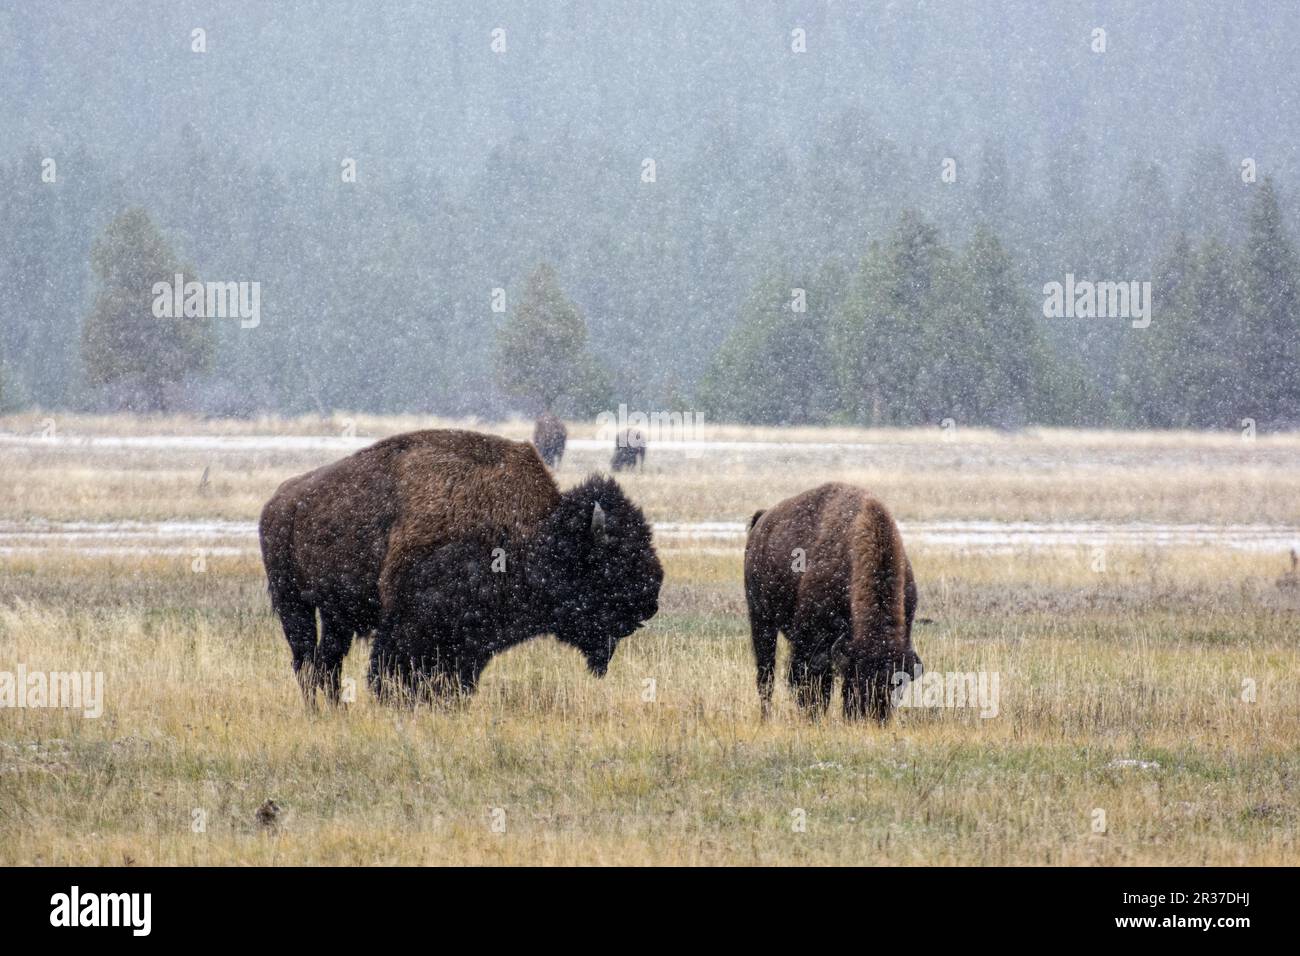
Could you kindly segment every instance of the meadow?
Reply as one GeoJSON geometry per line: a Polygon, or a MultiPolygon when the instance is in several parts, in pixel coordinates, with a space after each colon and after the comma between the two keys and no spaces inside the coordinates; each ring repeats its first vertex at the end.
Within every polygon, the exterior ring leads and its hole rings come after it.
{"type": "MultiPolygon", "coordinates": [[[[279,481],[383,435],[433,423],[423,418],[235,421],[27,416],[0,417],[0,669],[103,672],[104,714],[92,720],[70,710],[0,708],[0,864],[1296,864],[1300,782],[1300,590],[1288,576],[1287,540],[1300,544],[1300,437],[1033,431],[1023,433],[709,428],[699,449],[650,448],[645,471],[622,480],[657,525],[687,529],[658,540],[667,575],[658,617],[621,645],[605,680],[589,677],[578,654],[542,638],[495,659],[474,698],[456,707],[408,710],[378,705],[364,685],[367,645],[359,642],[345,665],[356,699],[342,710],[304,711],[248,527],[279,481]],[[801,718],[780,683],[773,720],[759,723],[735,525],[784,496],[833,478],[871,487],[900,519],[921,592],[914,642],[929,671],[998,674],[996,716],[972,707],[904,707],[887,727],[801,718]],[[1269,543],[1140,539],[1111,532],[1154,525],[1270,532],[1269,543]],[[1057,528],[1049,546],[922,534],[943,525],[1057,528]]],[[[557,477],[566,486],[609,459],[590,426],[571,425],[575,443],[557,477]]],[[[470,424],[524,438],[529,422],[470,424]]]]}

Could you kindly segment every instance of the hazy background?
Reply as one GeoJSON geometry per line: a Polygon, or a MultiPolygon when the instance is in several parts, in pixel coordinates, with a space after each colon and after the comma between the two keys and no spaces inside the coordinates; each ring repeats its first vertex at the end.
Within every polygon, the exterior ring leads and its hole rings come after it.
{"type": "Polygon", "coordinates": [[[213,360],[181,387],[175,406],[219,414],[338,409],[494,414],[537,409],[499,387],[493,351],[531,273],[544,262],[583,317],[607,387],[584,407],[693,408],[719,419],[908,422],[946,414],[994,423],[1236,426],[1239,417],[1287,421],[1296,373],[1294,236],[1300,135],[1300,7],[1282,3],[447,3],[31,3],[0,1],[0,404],[104,409],[132,402],[88,380],[82,330],[98,294],[90,250],[116,214],[140,206],[199,278],[261,282],[261,325],[216,321],[213,360]],[[1096,279],[1164,282],[1148,336],[1117,319],[1043,320],[1041,286],[1070,272],[1096,279]],[[1016,287],[999,326],[978,322],[989,269],[949,275],[981,225],[996,242],[1016,287]],[[1170,274],[1172,262],[1223,280],[1218,325],[1202,315],[1201,281],[1170,274]],[[1155,386],[1155,377],[1230,340],[1227,359],[1155,386]],[[788,327],[771,321],[793,285],[808,289],[809,313],[788,327]],[[1224,390],[1207,408],[1189,412],[1188,381],[1224,390]],[[1208,240],[1222,245],[1223,276],[1200,260],[1208,240]],[[1005,355],[970,359],[984,338],[1000,338],[1005,355]],[[980,387],[1017,395],[1013,403],[961,396],[980,387]],[[907,370],[902,384],[877,381],[881,366],[907,370]],[[57,183],[40,181],[44,157],[58,161],[57,183]],[[1241,159],[1257,163],[1259,182],[1241,182],[1241,159]],[[807,53],[791,52],[792,29],[807,31],[807,53]],[[340,181],[342,159],[356,159],[357,182],[340,181]],[[191,52],[193,28],[206,29],[207,53],[191,52]],[[507,289],[507,313],[489,308],[495,287],[507,289]],[[902,260],[918,243],[927,247],[914,271],[902,260]],[[896,289],[890,305],[870,304],[877,288],[896,289]],[[506,53],[489,48],[496,27],[506,29],[506,53]],[[1106,52],[1090,49],[1095,27],[1106,29],[1106,52]],[[656,160],[656,182],[642,182],[643,159],[656,160]],[[947,157],[956,159],[956,183],[939,177],[947,157]]]}

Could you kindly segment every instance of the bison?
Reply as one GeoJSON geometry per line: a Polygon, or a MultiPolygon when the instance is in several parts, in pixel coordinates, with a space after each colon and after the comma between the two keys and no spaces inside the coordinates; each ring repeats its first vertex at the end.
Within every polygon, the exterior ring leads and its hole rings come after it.
{"type": "Polygon", "coordinates": [[[616,472],[626,469],[643,467],[646,445],[644,434],[639,429],[629,428],[618,433],[615,450],[611,463],[611,469],[616,472]]]}
{"type": "Polygon", "coordinates": [[[896,673],[920,674],[921,662],[912,647],[911,632],[918,594],[897,526],[884,506],[865,490],[840,483],[828,483],[787,499],[752,518],[745,552],[744,575],[762,716],[770,714],[778,631],[793,645],[788,679],[802,711],[813,716],[826,712],[836,671],[842,676],[843,714],[851,719],[869,716],[884,722],[891,712],[891,687],[896,673]]]}
{"type": "Polygon", "coordinates": [[[390,437],[337,462],[284,482],[261,512],[260,535],[272,605],[282,623],[305,700],[312,706],[318,686],[337,703],[342,662],[355,636],[375,632],[369,679],[376,690],[430,687],[471,689],[492,654],[534,635],[548,632],[582,652],[594,674],[604,674],[617,642],[655,614],[662,573],[645,519],[612,479],[596,476],[562,494],[532,445],[469,431],[425,430],[390,437]]]}
{"type": "Polygon", "coordinates": [[[567,429],[560,419],[548,411],[538,418],[535,424],[532,441],[544,463],[550,468],[558,469],[564,454],[567,440],[567,429]]]}

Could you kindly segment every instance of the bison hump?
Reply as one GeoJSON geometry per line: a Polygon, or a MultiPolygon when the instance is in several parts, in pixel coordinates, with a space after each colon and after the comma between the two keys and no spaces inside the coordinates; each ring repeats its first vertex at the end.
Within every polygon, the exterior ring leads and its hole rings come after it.
{"type": "Polygon", "coordinates": [[[388,555],[407,557],[469,538],[512,539],[529,535],[559,503],[559,488],[532,445],[480,433],[447,430],[422,433],[422,441],[410,444],[396,460],[397,520],[389,542],[388,555]]]}

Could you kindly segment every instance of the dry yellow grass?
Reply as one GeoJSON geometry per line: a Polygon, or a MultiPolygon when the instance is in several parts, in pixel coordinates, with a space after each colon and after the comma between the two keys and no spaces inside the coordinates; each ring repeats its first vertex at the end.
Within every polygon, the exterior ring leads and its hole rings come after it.
{"type": "MultiPolygon", "coordinates": [[[[1295,864],[1300,741],[1296,619],[1300,593],[1275,586],[1281,556],[1197,548],[1153,551],[1111,550],[1099,575],[1085,547],[1007,556],[912,548],[922,599],[916,644],[929,670],[999,672],[999,716],[986,720],[970,709],[903,710],[887,729],[800,718],[781,688],[774,720],[759,724],[737,554],[668,550],[661,615],[621,647],[605,681],[587,676],[578,655],[544,639],[497,658],[474,699],[457,709],[405,711],[376,705],[364,686],[365,646],[355,648],[346,665],[358,698],[345,712],[304,713],[254,555],[214,556],[195,574],[188,553],[90,556],[63,549],[0,555],[0,669],[94,670],[105,673],[105,715],[93,720],[54,710],[0,710],[0,863],[676,863],[1295,864]],[[255,810],[270,797],[284,809],[274,833],[256,823],[255,810]]],[[[175,454],[2,448],[3,520],[216,517],[250,520],[278,478],[330,453],[214,457],[210,490],[198,493],[199,464],[175,454]]],[[[661,461],[628,483],[661,520],[728,519],[827,477],[831,462],[812,460],[791,476],[782,464],[661,461]]],[[[1141,503],[1176,502],[1182,519],[1293,520],[1294,498],[1282,463],[1262,467],[1258,488],[1223,490],[1220,501],[1160,457],[1159,440],[1058,435],[1046,456],[1084,445],[1122,458],[1129,443],[1156,461],[1138,488],[1126,463],[1103,482],[1122,514],[1141,503]]],[[[1043,501],[1076,518],[1105,518],[1104,491],[1078,489],[1080,471],[1029,477],[995,435],[987,478],[1009,495],[1041,479],[1043,501]]],[[[924,516],[942,515],[939,469],[878,466],[878,479],[924,516]]],[[[948,487],[967,517],[996,517],[995,494],[973,482],[948,487]]],[[[1185,437],[1177,454],[1238,455],[1237,445],[1185,437]]],[[[1033,515],[1038,498],[1013,507],[1033,515]]],[[[566,460],[566,482],[581,472],[566,460]]]]}

